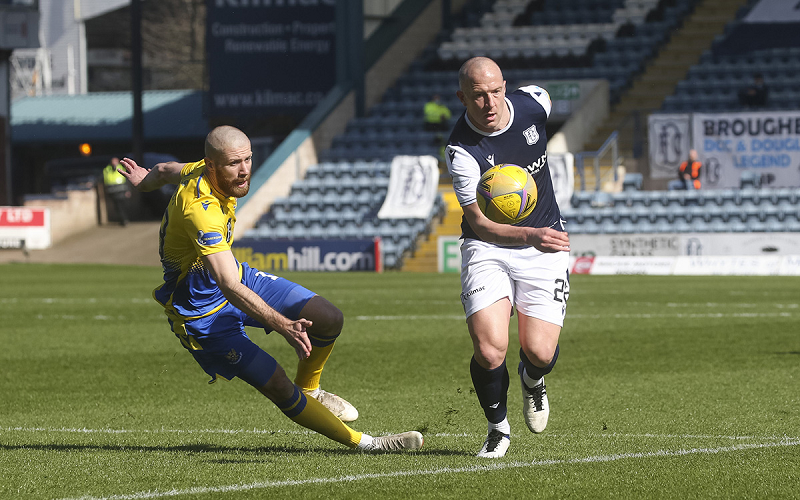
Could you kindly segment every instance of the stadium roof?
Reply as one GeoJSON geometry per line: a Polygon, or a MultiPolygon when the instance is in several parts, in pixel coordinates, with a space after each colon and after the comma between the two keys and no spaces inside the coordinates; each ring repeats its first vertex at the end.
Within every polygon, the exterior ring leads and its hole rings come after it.
{"type": "MultiPolygon", "coordinates": [[[[43,143],[81,141],[106,141],[129,140],[131,136],[133,104],[131,92],[103,92],[71,96],[61,95],[22,98],[11,103],[11,131],[13,143],[43,143]]],[[[145,139],[156,140],[204,138],[209,130],[208,121],[202,116],[203,104],[202,90],[174,90],[170,91],[145,91],[142,100],[145,139]]]]}

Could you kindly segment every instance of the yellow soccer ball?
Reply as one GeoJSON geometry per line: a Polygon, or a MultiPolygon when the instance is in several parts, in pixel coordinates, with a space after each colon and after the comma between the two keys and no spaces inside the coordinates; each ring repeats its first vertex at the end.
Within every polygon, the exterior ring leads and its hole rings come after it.
{"type": "Polygon", "coordinates": [[[505,224],[514,224],[520,222],[530,215],[537,203],[538,193],[534,179],[527,171],[519,166],[511,164],[500,164],[489,169],[482,175],[477,188],[477,202],[480,209],[485,216],[495,222],[505,224]]]}

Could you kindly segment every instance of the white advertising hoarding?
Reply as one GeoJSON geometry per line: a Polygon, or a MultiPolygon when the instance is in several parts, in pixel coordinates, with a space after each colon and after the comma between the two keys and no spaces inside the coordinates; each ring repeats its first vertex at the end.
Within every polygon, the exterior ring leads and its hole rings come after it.
{"type": "Polygon", "coordinates": [[[745,170],[759,173],[762,187],[787,187],[800,186],[800,111],[765,111],[760,112],[707,114],[699,113],[692,114],[692,142],[705,171],[702,180],[704,189],[739,188],[741,175],[745,170]]]}
{"type": "Polygon", "coordinates": [[[50,221],[50,212],[48,208],[19,207],[0,207],[0,248],[16,248],[39,249],[48,248],[51,244],[50,221]]]}
{"type": "Polygon", "coordinates": [[[736,276],[800,276],[800,255],[784,256],[772,256],[758,255],[756,256],[688,256],[666,257],[619,257],[613,256],[579,257],[572,262],[571,274],[613,275],[624,274],[705,276],[713,275],[736,276]]]}
{"type": "Polygon", "coordinates": [[[757,172],[763,187],[800,187],[800,111],[761,111],[759,112],[723,113],[652,114],[648,118],[648,130],[650,173],[651,179],[676,179],[680,163],[687,159],[689,150],[696,149],[703,166],[701,177],[703,189],[739,188],[742,172],[757,172]]]}

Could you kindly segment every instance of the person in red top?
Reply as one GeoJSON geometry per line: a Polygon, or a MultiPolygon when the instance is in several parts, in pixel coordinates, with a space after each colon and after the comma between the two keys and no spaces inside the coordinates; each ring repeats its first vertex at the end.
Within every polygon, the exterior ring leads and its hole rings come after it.
{"type": "Polygon", "coordinates": [[[689,157],[687,161],[682,162],[679,168],[679,177],[684,185],[684,189],[694,189],[699,190],[701,186],[700,176],[702,167],[702,163],[698,159],[697,151],[693,149],[689,153],[689,157]]]}

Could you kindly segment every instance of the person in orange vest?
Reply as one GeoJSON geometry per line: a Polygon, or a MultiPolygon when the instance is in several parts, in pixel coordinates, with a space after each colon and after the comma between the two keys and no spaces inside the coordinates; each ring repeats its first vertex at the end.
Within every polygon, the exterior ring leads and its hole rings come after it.
{"type": "Polygon", "coordinates": [[[698,156],[695,149],[690,150],[688,160],[682,162],[679,168],[679,179],[684,183],[684,189],[692,189],[699,190],[701,186],[700,174],[701,176],[702,163],[698,160],[698,156]]]}

